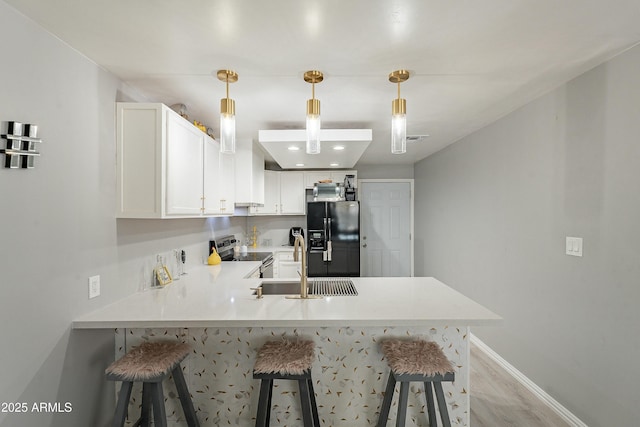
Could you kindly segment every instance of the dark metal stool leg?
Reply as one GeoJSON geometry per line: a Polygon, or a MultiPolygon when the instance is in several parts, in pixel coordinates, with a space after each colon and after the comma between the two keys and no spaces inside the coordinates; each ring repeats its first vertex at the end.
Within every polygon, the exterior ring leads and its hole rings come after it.
{"type": "Polygon", "coordinates": [[[182,370],[179,363],[172,372],[174,381],[177,389],[188,427],[200,427],[199,422],[196,416],[195,410],[192,402],[182,370]]]}
{"type": "Polygon", "coordinates": [[[270,380],[269,390],[268,395],[268,401],[266,419],[266,426],[268,427],[270,424],[270,417],[272,405],[273,389],[273,380],[270,380]]]}
{"type": "Polygon", "coordinates": [[[272,388],[273,380],[271,379],[262,379],[261,381],[259,398],[258,405],[258,411],[256,417],[256,427],[267,427],[269,422],[270,404],[272,388]]]}
{"type": "Polygon", "coordinates": [[[313,386],[313,382],[311,378],[310,377],[307,381],[310,394],[310,397],[312,413],[315,427],[320,427],[320,423],[318,413],[315,397],[315,394],[313,386]]]}
{"type": "Polygon", "coordinates": [[[152,406],[153,406],[154,422],[154,427],[167,427],[167,422],[164,401],[163,391],[162,386],[162,382],[156,382],[150,383],[152,406]]]}
{"type": "Polygon", "coordinates": [[[128,403],[130,398],[133,382],[123,381],[119,394],[113,424],[114,427],[123,427],[126,419],[128,403]]]}
{"type": "Polygon", "coordinates": [[[143,383],[142,402],[141,412],[141,416],[137,424],[138,426],[143,427],[150,427],[150,412],[152,407],[150,387],[150,383],[143,383]]]}
{"type": "Polygon", "coordinates": [[[303,423],[304,427],[313,427],[313,422],[311,413],[311,409],[310,396],[307,379],[299,379],[298,382],[302,413],[303,417],[303,423]]]}
{"type": "Polygon", "coordinates": [[[387,423],[396,382],[393,372],[390,373],[385,391],[383,402],[378,420],[377,427],[385,427],[387,423]]]}
{"type": "Polygon", "coordinates": [[[401,381],[400,386],[400,391],[398,405],[398,413],[396,423],[396,427],[405,427],[408,398],[408,394],[409,382],[405,381],[401,381]]]}
{"type": "Polygon", "coordinates": [[[450,420],[448,415],[447,404],[445,400],[442,385],[440,381],[437,381],[433,383],[438,404],[440,415],[442,421],[443,427],[451,427],[450,420]]]}
{"type": "Polygon", "coordinates": [[[432,386],[432,382],[426,381],[428,382],[424,382],[424,386],[427,406],[428,413],[429,427],[433,427],[437,426],[436,412],[435,411],[434,400],[432,386]]]}

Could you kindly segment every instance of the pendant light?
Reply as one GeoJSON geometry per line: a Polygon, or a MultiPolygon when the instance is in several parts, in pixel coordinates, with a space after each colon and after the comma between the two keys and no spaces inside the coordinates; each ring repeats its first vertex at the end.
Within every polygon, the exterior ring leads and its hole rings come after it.
{"type": "Polygon", "coordinates": [[[312,84],[312,99],[307,100],[306,133],[306,154],[320,154],[320,130],[321,126],[320,105],[320,101],[315,98],[315,83],[319,83],[323,81],[323,76],[322,72],[314,70],[304,72],[304,80],[307,82],[312,84]]]}
{"type": "Polygon", "coordinates": [[[392,115],[391,138],[391,152],[394,154],[401,154],[406,152],[406,100],[401,98],[400,97],[400,83],[401,83],[409,79],[409,71],[405,70],[396,70],[389,75],[389,81],[398,85],[398,97],[392,101],[392,115]]]}
{"type": "Polygon", "coordinates": [[[229,83],[233,83],[238,80],[238,76],[236,72],[231,70],[217,70],[217,78],[226,83],[226,98],[221,99],[220,108],[220,149],[221,153],[234,154],[235,152],[235,101],[229,98],[229,83]]]}

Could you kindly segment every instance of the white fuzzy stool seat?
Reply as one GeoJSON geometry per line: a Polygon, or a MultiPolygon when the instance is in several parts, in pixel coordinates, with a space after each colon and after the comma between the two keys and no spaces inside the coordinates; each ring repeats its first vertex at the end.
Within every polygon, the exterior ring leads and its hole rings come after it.
{"type": "Polygon", "coordinates": [[[134,425],[149,426],[149,416],[152,408],[154,417],[154,425],[159,427],[167,425],[162,386],[163,380],[172,374],[185,415],[189,427],[199,427],[199,423],[190,397],[180,364],[191,352],[191,348],[188,344],[173,342],[146,342],[130,350],[125,356],[111,364],[105,371],[108,380],[123,382],[119,395],[113,425],[119,427],[124,425],[127,415],[127,408],[131,393],[133,382],[143,382],[142,410],[141,417],[134,425]]]}
{"type": "Polygon", "coordinates": [[[412,380],[424,383],[430,427],[437,427],[432,387],[435,391],[441,419],[444,427],[451,427],[441,382],[446,381],[454,381],[455,377],[453,366],[436,343],[419,339],[386,339],[380,346],[387,362],[391,369],[378,422],[376,427],[385,427],[387,422],[396,382],[401,382],[396,427],[404,426],[406,419],[406,414],[409,384],[412,380]]]}
{"type": "Polygon", "coordinates": [[[260,348],[254,367],[253,378],[261,380],[260,391],[256,421],[256,427],[265,427],[269,425],[273,386],[273,380],[297,380],[299,387],[304,427],[319,427],[319,420],[311,376],[311,368],[314,357],[314,350],[315,346],[314,341],[298,339],[283,339],[276,341],[269,341],[260,348]]]}

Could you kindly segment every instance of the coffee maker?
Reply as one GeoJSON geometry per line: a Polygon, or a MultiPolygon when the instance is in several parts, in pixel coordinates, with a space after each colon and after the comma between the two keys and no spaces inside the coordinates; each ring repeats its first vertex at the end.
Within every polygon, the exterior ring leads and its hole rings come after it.
{"type": "Polygon", "coordinates": [[[345,175],[344,183],[343,188],[344,186],[344,197],[346,201],[354,201],[358,198],[356,196],[355,179],[355,175],[345,175]]]}
{"type": "Polygon", "coordinates": [[[302,227],[292,227],[290,228],[289,237],[289,246],[293,246],[295,241],[295,237],[297,234],[301,234],[304,238],[304,231],[302,227]]]}

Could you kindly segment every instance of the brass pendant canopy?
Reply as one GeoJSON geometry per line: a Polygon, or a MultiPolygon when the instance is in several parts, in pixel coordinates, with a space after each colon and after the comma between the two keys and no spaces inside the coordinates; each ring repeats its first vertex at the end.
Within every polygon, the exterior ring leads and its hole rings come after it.
{"type": "Polygon", "coordinates": [[[389,81],[393,83],[401,83],[409,79],[410,74],[409,71],[401,69],[402,70],[396,70],[389,74],[389,81]]]}
{"type": "Polygon", "coordinates": [[[319,71],[315,70],[309,70],[311,71],[306,71],[304,74],[304,80],[309,83],[319,83],[323,81],[323,73],[319,71]]]}
{"type": "Polygon", "coordinates": [[[217,73],[217,78],[222,81],[230,83],[234,83],[238,81],[238,75],[235,71],[231,70],[218,70],[217,73]]]}

